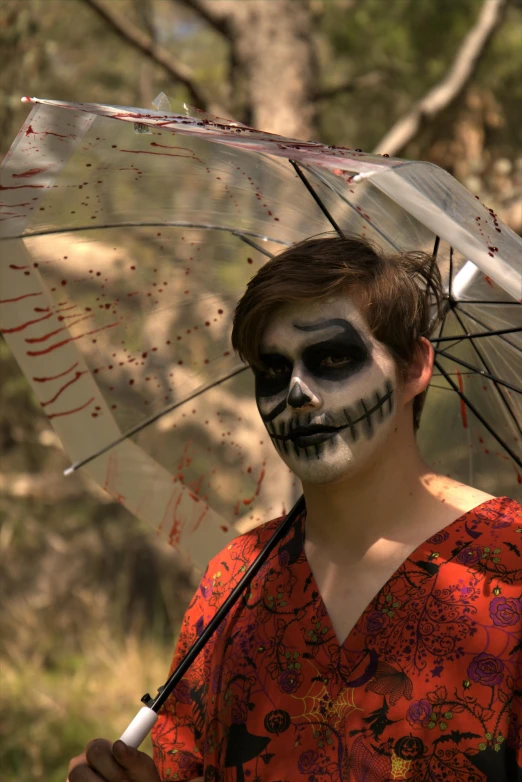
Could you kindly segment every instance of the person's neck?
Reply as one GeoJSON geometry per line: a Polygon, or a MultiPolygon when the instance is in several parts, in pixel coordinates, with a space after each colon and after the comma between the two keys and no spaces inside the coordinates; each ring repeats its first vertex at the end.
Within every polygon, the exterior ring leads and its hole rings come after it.
{"type": "Polygon", "coordinates": [[[332,560],[347,561],[358,561],[379,541],[385,540],[407,541],[411,530],[424,516],[439,507],[441,502],[434,487],[437,477],[421,457],[411,428],[403,427],[402,434],[399,429],[379,453],[378,459],[351,478],[334,484],[303,484],[307,510],[306,527],[306,541],[308,547],[332,560]]]}

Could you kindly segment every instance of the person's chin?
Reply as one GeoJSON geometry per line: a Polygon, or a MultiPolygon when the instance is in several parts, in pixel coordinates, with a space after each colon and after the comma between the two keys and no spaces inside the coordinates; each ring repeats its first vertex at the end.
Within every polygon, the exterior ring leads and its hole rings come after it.
{"type": "Polygon", "coordinates": [[[356,459],[342,460],[343,461],[323,459],[324,460],[311,461],[306,464],[294,462],[288,465],[293,472],[301,481],[304,488],[307,484],[320,485],[330,485],[344,481],[356,476],[360,468],[356,459]]]}
{"type": "Polygon", "coordinates": [[[354,480],[365,472],[374,462],[377,450],[374,443],[370,444],[366,442],[360,444],[359,448],[353,450],[345,445],[342,451],[335,456],[326,454],[322,459],[305,462],[295,460],[287,462],[290,468],[301,481],[304,489],[306,484],[315,485],[332,485],[354,480]]]}

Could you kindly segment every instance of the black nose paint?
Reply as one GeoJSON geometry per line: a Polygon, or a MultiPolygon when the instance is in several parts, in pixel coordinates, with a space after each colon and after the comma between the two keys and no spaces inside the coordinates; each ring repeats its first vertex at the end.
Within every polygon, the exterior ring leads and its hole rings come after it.
{"type": "Polygon", "coordinates": [[[303,391],[302,387],[296,382],[287,398],[288,406],[295,408],[299,408],[311,401],[311,397],[303,391]]]}

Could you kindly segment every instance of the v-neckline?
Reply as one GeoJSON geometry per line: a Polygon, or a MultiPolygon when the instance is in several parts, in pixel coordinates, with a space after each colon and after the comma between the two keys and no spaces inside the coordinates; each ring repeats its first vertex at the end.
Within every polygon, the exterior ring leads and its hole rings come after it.
{"type": "Polygon", "coordinates": [[[313,592],[317,593],[317,599],[323,618],[329,625],[332,635],[332,642],[336,645],[340,652],[346,652],[354,636],[364,639],[364,633],[360,626],[363,619],[370,609],[374,605],[383,589],[395,578],[404,564],[410,560],[420,560],[426,547],[430,545],[428,541],[436,535],[447,533],[450,538],[450,530],[467,516],[478,512],[480,508],[493,502],[498,502],[511,499],[507,497],[493,497],[470,509],[439,530],[433,533],[410,553],[399,565],[387,580],[377,591],[360,615],[348,633],[344,641],[340,643],[331,618],[306,554],[304,543],[305,539],[306,507],[304,509],[299,520],[300,528],[302,552],[308,573],[306,580],[313,592]]]}

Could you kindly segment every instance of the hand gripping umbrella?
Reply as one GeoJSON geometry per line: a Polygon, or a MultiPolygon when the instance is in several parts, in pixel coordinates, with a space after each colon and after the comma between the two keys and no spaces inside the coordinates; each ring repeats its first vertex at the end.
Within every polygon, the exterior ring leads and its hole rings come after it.
{"type": "MultiPolygon", "coordinates": [[[[252,375],[230,350],[231,314],[249,279],[271,255],[303,238],[333,230],[364,235],[390,250],[426,250],[435,254],[447,287],[444,323],[432,337],[437,359],[418,439],[424,457],[443,472],[495,494],[520,497],[522,479],[520,362],[522,343],[520,260],[522,240],[452,177],[437,166],[284,138],[181,106],[175,114],[163,95],[151,110],[95,104],[77,104],[31,99],[32,109],[0,169],[0,327],[72,462],[69,472],[83,467],[106,491],[147,522],[196,565],[202,566],[237,533],[292,509],[283,523],[290,524],[301,508],[300,487],[270,445],[255,406],[252,375]]],[[[166,687],[151,704],[156,712],[169,693],[166,687]]]]}

